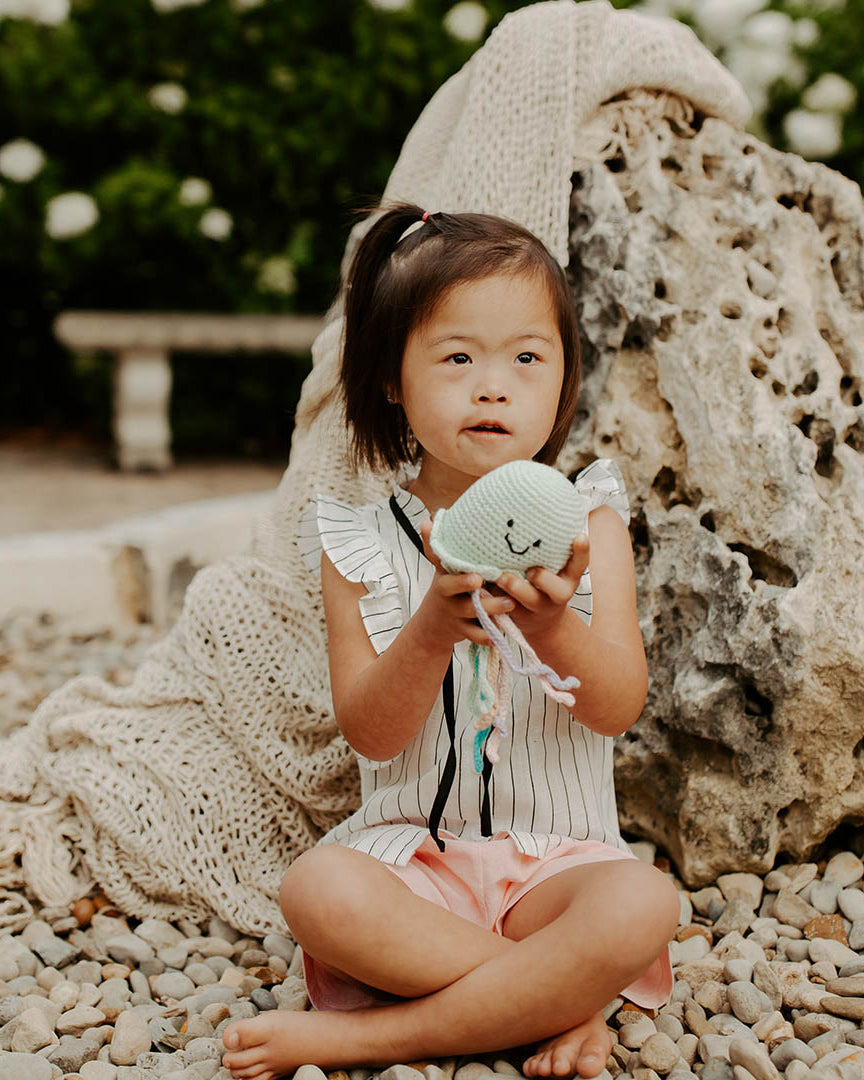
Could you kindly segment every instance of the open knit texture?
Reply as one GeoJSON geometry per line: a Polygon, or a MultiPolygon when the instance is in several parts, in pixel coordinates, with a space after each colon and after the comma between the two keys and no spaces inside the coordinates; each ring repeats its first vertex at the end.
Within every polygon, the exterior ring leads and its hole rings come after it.
{"type": "MultiPolygon", "coordinates": [[[[0,933],[21,925],[21,899],[1,891],[25,886],[44,904],[68,904],[98,882],[117,905],[133,916],[201,919],[214,913],[245,933],[285,931],[277,900],[280,878],[291,861],[359,804],[356,760],[333,722],[327,673],[326,639],[318,586],[305,571],[294,539],[301,510],[318,491],[357,506],[382,497],[389,491],[389,477],[351,473],[342,408],[335,394],[342,326],[341,300],[336,301],[313,348],[314,367],[303,387],[290,456],[273,511],[260,523],[251,553],[204,568],[189,587],[180,621],[141,665],[131,686],[118,689],[93,676],[79,676],[46,698],[30,722],[0,745],[0,933]]],[[[741,127],[750,111],[743,90],[686,28],[672,21],[613,9],[605,0],[552,0],[506,15],[481,49],[432,98],[409,133],[384,193],[384,202],[404,198],[432,210],[492,212],[512,218],[534,231],[566,266],[571,175],[577,161],[599,156],[640,128],[640,116],[682,109],[687,98],[702,111],[741,127]],[[643,87],[664,93],[638,93],[623,101],[612,126],[591,121],[601,102],[643,87]]],[[[354,228],[346,250],[346,264],[375,214],[354,228]]]]}

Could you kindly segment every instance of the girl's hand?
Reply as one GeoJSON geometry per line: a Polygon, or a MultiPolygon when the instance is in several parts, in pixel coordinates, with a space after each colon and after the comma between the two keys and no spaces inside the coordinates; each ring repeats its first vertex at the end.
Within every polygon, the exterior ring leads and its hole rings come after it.
{"type": "Polygon", "coordinates": [[[573,541],[570,558],[558,575],[542,567],[532,567],[527,572],[527,581],[517,574],[505,573],[495,582],[499,589],[517,601],[517,606],[511,616],[513,620],[533,645],[555,634],[561,621],[568,609],[568,604],[589,564],[589,541],[587,533],[580,533],[573,541]]]}
{"type": "MultiPolygon", "coordinates": [[[[449,648],[457,642],[465,639],[483,645],[491,644],[488,636],[477,620],[470,594],[484,585],[481,575],[474,573],[450,573],[443,571],[439,560],[428,544],[432,521],[426,521],[419,528],[426,555],[435,568],[435,576],[415,616],[422,624],[425,638],[431,643],[449,648]]],[[[484,609],[491,615],[514,611],[516,605],[511,597],[486,595],[481,600],[484,609]]]]}

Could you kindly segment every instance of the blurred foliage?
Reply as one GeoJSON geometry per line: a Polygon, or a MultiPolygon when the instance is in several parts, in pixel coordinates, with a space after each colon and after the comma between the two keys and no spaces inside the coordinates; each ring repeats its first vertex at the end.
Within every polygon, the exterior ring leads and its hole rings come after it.
{"type": "MultiPolygon", "coordinates": [[[[487,31],[478,41],[456,40],[444,25],[454,0],[416,0],[403,4],[364,0],[265,0],[257,4],[214,0],[160,14],[149,0],[72,0],[71,16],[57,26],[0,16],[0,147],[25,137],[45,153],[45,166],[26,182],[0,177],[0,270],[5,314],[0,325],[0,434],[31,426],[79,430],[107,445],[109,439],[111,366],[107,356],[73,358],[55,342],[51,326],[58,311],[71,308],[237,312],[324,312],[338,289],[340,257],[357,208],[377,203],[408,130],[436,89],[459,68],[506,13],[524,5],[524,0],[485,0],[487,31]],[[46,207],[54,197],[74,190],[93,196],[99,221],[71,239],[53,239],[46,230],[46,207]],[[229,234],[216,240],[203,231],[202,216],[215,207],[231,216],[229,234]],[[205,179],[213,193],[194,206],[180,198],[188,178],[205,179]],[[154,87],[164,84],[187,100],[173,111],[154,103],[154,87]],[[282,276],[265,273],[269,260],[280,263],[282,276]]],[[[178,358],[172,406],[176,451],[286,456],[292,413],[309,357],[207,356],[178,358]]],[[[803,52],[811,72],[842,71],[864,95],[864,0],[849,0],[845,12],[792,1],[769,6],[816,19],[821,37],[803,52]]],[[[845,118],[844,147],[831,164],[861,180],[864,121],[860,107],[845,118]]],[[[800,101],[801,90],[780,81],[772,90],[764,130],[783,147],[782,117],[800,101]]]]}
{"type": "MultiPolygon", "coordinates": [[[[363,0],[272,0],[245,12],[222,0],[161,14],[146,0],[74,0],[69,20],[57,26],[0,17],[0,146],[23,136],[43,150],[47,163],[34,179],[20,183],[3,178],[0,206],[0,259],[5,309],[0,331],[3,362],[0,432],[30,426],[87,428],[93,437],[109,440],[106,365],[76,364],[52,336],[56,312],[72,308],[233,312],[324,312],[337,290],[340,261],[355,209],[378,202],[406,134],[431,95],[478,47],[452,38],[441,22],[451,5],[445,0],[417,0],[405,11],[378,10],[363,0]],[[55,240],[45,230],[45,206],[51,198],[69,190],[90,193],[100,209],[97,225],[73,239],[55,240]],[[182,205],[177,195],[187,177],[204,177],[212,187],[212,205],[228,210],[234,224],[227,239],[211,240],[198,227],[206,205],[182,205]],[[272,255],[290,259],[297,288],[289,295],[261,291],[257,285],[261,264],[272,255]],[[184,108],[173,116],[150,104],[150,88],[166,82],[181,84],[189,98],[184,108]]],[[[293,409],[299,384],[297,359],[211,356],[203,380],[189,377],[203,368],[183,356],[175,366],[175,450],[285,454],[288,433],[259,432],[260,410],[269,409],[279,425],[293,409]],[[241,370],[246,390],[233,381],[241,370]]],[[[486,4],[490,28],[520,1],[493,0],[486,4]]]]}
{"type": "Polygon", "coordinates": [[[825,159],[825,163],[854,180],[864,189],[864,44],[864,0],[849,0],[838,5],[826,5],[824,0],[790,0],[773,6],[795,17],[810,18],[817,24],[820,33],[814,43],[797,51],[807,70],[807,80],[805,86],[796,86],[781,78],[772,88],[768,107],[763,119],[765,134],[772,145],[788,150],[792,149],[783,130],[783,119],[791,110],[800,106],[807,87],[826,74],[839,73],[857,90],[857,102],[843,117],[842,146],[837,153],[825,159]]]}

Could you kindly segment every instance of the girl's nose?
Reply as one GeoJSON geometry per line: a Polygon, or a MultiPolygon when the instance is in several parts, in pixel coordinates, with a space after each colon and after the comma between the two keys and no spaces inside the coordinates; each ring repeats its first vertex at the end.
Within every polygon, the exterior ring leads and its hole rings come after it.
{"type": "Polygon", "coordinates": [[[502,383],[485,381],[476,387],[473,396],[475,403],[506,403],[508,399],[508,394],[502,383]]]}

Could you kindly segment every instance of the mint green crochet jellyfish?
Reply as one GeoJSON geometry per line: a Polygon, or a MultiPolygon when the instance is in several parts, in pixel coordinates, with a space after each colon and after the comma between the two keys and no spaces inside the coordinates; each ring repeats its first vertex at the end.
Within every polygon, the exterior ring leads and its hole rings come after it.
{"type": "MultiPolygon", "coordinates": [[[[528,459],[506,463],[477,480],[451,507],[435,513],[429,543],[446,571],[479,573],[487,581],[496,581],[505,571],[523,575],[532,566],[542,566],[557,574],[568,561],[575,535],[586,530],[589,502],[559,471],[528,459]]],[[[553,669],[541,662],[509,615],[488,616],[481,603],[481,588],[471,593],[476,615],[493,643],[491,647],[470,645],[472,670],[471,701],[477,735],[475,739],[475,768],[481,772],[483,751],[492,763],[498,760],[498,743],[507,733],[511,673],[539,676],[546,694],[570,707],[575,701],[569,691],[581,685],[575,675],[562,680],[553,669]],[[505,638],[506,634],[520,646],[528,662],[522,667],[505,638]]]]}

